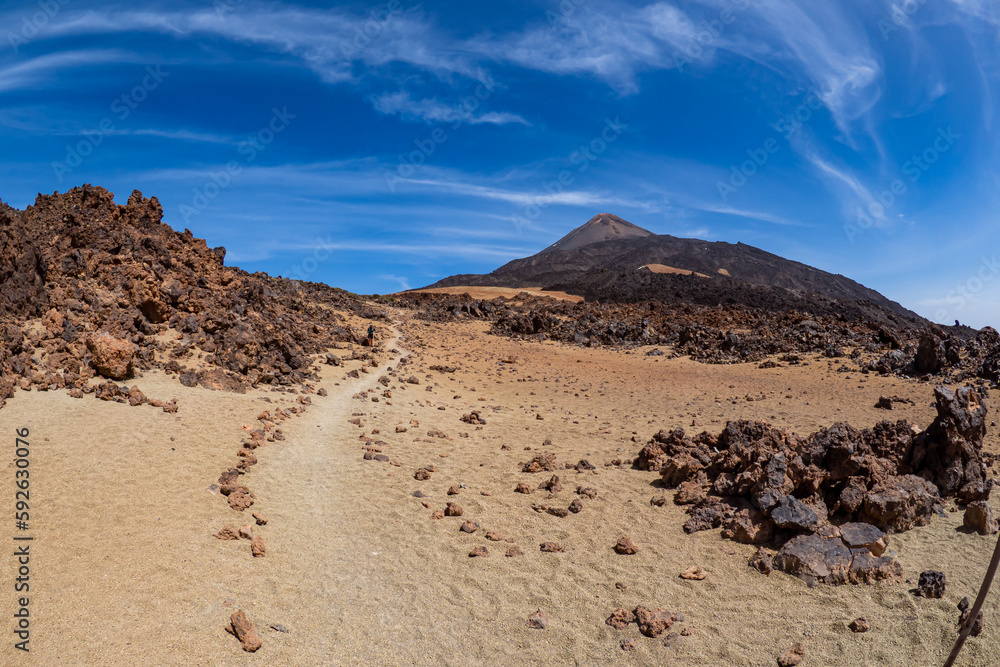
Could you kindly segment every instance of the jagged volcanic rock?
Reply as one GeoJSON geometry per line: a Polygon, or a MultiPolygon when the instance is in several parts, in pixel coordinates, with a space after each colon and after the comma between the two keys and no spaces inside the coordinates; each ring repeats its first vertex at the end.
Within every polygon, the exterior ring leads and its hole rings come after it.
{"type": "Polygon", "coordinates": [[[262,383],[291,385],[312,375],[312,356],[337,342],[356,338],[339,312],[355,311],[369,318],[378,317],[353,296],[325,285],[296,282],[224,266],[225,248],[210,248],[189,231],[177,232],[161,222],[163,210],[156,198],[145,198],[135,190],[124,205],[118,205],[106,189],[84,185],[63,194],[41,195],[24,212],[0,205],[0,375],[60,386],[80,386],[96,373],[117,379],[146,369],[206,363],[215,370],[194,369],[198,381],[217,388],[233,389],[262,383]],[[128,347],[134,351],[128,370],[119,363],[108,365],[99,357],[106,346],[94,346],[104,335],[121,342],[112,357],[122,363],[128,347]],[[199,351],[206,354],[204,362],[194,360],[199,351]]]}
{"type": "Polygon", "coordinates": [[[956,497],[961,504],[987,500],[992,486],[982,458],[986,411],[980,391],[966,386],[955,391],[939,386],[935,391],[938,415],[926,430],[916,434],[906,421],[882,422],[862,431],[841,422],[804,438],[760,421],[731,421],[717,437],[704,432],[690,439],[682,429],[657,432],[639,453],[634,464],[637,469],[658,470],[666,487],[679,487],[674,502],[687,505],[690,518],[683,528],[689,533],[723,526],[723,536],[754,545],[775,540],[782,543],[794,537],[796,545],[780,551],[774,565],[796,574],[806,574],[831,583],[870,581],[896,576],[899,568],[883,555],[887,544],[882,532],[895,533],[928,523],[944,497],[956,497]]]}

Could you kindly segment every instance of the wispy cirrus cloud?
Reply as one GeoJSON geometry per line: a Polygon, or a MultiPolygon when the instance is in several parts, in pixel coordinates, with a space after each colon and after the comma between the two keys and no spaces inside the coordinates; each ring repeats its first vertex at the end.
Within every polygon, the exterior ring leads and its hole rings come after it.
{"type": "Polygon", "coordinates": [[[134,62],[141,62],[136,54],[121,49],[90,49],[88,50],[75,50],[52,53],[39,56],[22,61],[17,60],[5,65],[0,65],[0,92],[8,92],[18,90],[36,90],[51,85],[53,81],[58,79],[58,74],[66,70],[79,69],[102,64],[134,62]]]}
{"type": "Polygon", "coordinates": [[[111,129],[105,133],[109,135],[149,137],[190,142],[231,145],[236,145],[239,141],[236,137],[231,135],[201,132],[179,129],[175,130],[150,128],[140,129],[122,129],[111,129]]]}
{"type": "Polygon", "coordinates": [[[454,104],[447,104],[437,99],[414,99],[406,90],[374,96],[372,100],[373,107],[384,115],[397,115],[404,119],[430,123],[466,123],[471,125],[488,124],[500,125],[513,124],[531,125],[521,115],[507,112],[480,112],[461,102],[454,104]]]}
{"type": "Polygon", "coordinates": [[[555,192],[551,193],[540,189],[536,191],[532,189],[514,190],[467,182],[438,179],[411,179],[408,183],[471,197],[507,202],[520,206],[536,205],[543,206],[557,205],[580,206],[617,206],[635,209],[647,209],[649,204],[638,200],[634,200],[605,192],[597,192],[582,190],[555,192]]]}
{"type": "MultiPolygon", "coordinates": [[[[38,36],[37,40],[119,33],[159,33],[178,39],[189,39],[212,36],[235,42],[260,46],[299,59],[329,84],[355,80],[355,63],[374,66],[395,62],[407,63],[417,68],[443,75],[456,74],[474,76],[474,69],[467,57],[432,45],[442,43],[433,25],[407,11],[383,12],[376,18],[369,12],[360,12],[339,8],[319,10],[280,4],[248,3],[230,12],[220,12],[211,6],[189,11],[152,7],[117,11],[92,11],[73,12],[68,9],[58,13],[38,36]]],[[[15,23],[19,15],[10,13],[6,16],[15,23]]]]}

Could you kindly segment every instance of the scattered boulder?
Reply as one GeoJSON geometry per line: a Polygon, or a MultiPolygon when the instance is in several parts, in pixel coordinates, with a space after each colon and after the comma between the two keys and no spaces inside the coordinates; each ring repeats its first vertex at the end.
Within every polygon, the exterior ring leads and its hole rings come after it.
{"type": "Polygon", "coordinates": [[[265,556],[266,550],[262,537],[259,535],[255,535],[251,542],[251,550],[254,558],[260,558],[265,556]]]}
{"type": "Polygon", "coordinates": [[[631,623],[635,621],[635,613],[625,608],[620,608],[611,613],[613,614],[606,619],[606,624],[618,630],[624,630],[631,623]]]}
{"type": "Polygon", "coordinates": [[[553,475],[550,479],[543,483],[539,484],[539,489],[547,490],[551,493],[559,493],[563,488],[560,479],[557,475],[553,475]]]}
{"type": "Polygon", "coordinates": [[[254,504],[255,498],[252,492],[245,492],[241,490],[233,492],[228,495],[228,503],[234,510],[242,512],[254,504]]]}
{"type": "Polygon", "coordinates": [[[555,471],[560,469],[559,463],[555,455],[550,453],[538,454],[529,462],[522,464],[522,472],[529,473],[536,473],[546,471],[555,471]]]}
{"type": "Polygon", "coordinates": [[[944,594],[946,587],[946,578],[944,572],[929,570],[921,573],[918,581],[917,594],[922,597],[929,598],[941,598],[944,594]]]}
{"type": "Polygon", "coordinates": [[[769,553],[761,546],[749,561],[749,565],[765,575],[769,575],[773,571],[774,567],[772,559],[769,553]]]}
{"type": "Polygon", "coordinates": [[[997,521],[993,516],[990,506],[984,501],[975,501],[968,504],[965,511],[963,521],[964,527],[969,530],[974,531],[982,535],[992,535],[1000,531],[1000,526],[997,521]]]}
{"type": "Polygon", "coordinates": [[[785,651],[777,660],[778,667],[794,667],[797,665],[804,659],[805,653],[804,649],[801,643],[797,643],[785,651]]]}
{"type": "MultiPolygon", "coordinates": [[[[971,605],[968,597],[963,597],[958,604],[958,608],[960,612],[960,616],[958,626],[960,631],[964,629],[969,620],[971,613],[971,605]]],[[[983,625],[983,614],[981,610],[977,615],[970,631],[970,636],[977,636],[982,633],[983,625]]]]}
{"type": "Polygon", "coordinates": [[[557,553],[564,551],[564,547],[556,542],[545,542],[540,545],[540,549],[542,552],[557,553]]]}
{"type": "Polygon", "coordinates": [[[539,609],[528,617],[527,622],[527,627],[534,629],[547,629],[549,621],[547,613],[539,609]]]}
{"type": "Polygon", "coordinates": [[[665,610],[661,609],[649,609],[639,604],[634,611],[635,617],[641,633],[647,637],[656,638],[664,632],[668,630],[677,619],[675,615],[669,613],[665,610]]]}
{"type": "Polygon", "coordinates": [[[231,615],[230,619],[231,631],[239,640],[244,651],[251,653],[255,652],[262,647],[262,643],[255,627],[247,618],[245,612],[241,609],[231,615]]]}
{"type": "Polygon", "coordinates": [[[680,577],[687,580],[695,580],[699,581],[703,580],[708,576],[708,572],[699,566],[692,566],[680,573],[680,577]]]}
{"type": "Polygon", "coordinates": [[[638,552],[638,548],[634,543],[627,535],[619,538],[614,548],[617,553],[623,555],[633,555],[638,552]]]}
{"type": "Polygon", "coordinates": [[[452,502],[448,502],[444,511],[445,516],[454,517],[458,517],[463,515],[464,511],[462,507],[452,502]]]}
{"type": "Polygon", "coordinates": [[[864,633],[869,631],[870,625],[866,618],[860,617],[850,622],[849,628],[852,632],[857,633],[864,633]]]}
{"type": "Polygon", "coordinates": [[[489,557],[489,552],[485,546],[478,546],[470,550],[469,557],[489,557]]]}
{"type": "Polygon", "coordinates": [[[235,540],[239,538],[239,532],[236,526],[226,525],[213,536],[221,540],[235,540]]]}

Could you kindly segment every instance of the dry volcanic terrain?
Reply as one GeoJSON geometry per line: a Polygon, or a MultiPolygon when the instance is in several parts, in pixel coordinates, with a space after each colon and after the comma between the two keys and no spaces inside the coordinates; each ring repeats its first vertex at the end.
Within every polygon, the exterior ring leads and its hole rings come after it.
{"type": "MultiPolygon", "coordinates": [[[[656,665],[942,665],[957,637],[962,600],[975,598],[998,535],[991,475],[1000,450],[995,389],[1000,335],[943,329],[885,315],[879,322],[849,319],[826,301],[814,312],[723,306],[575,303],[535,291],[405,295],[370,299],[223,267],[221,252],[161,224],[158,204],[137,194],[118,208],[105,190],[78,190],[41,201],[27,212],[4,210],[1,285],[21,285],[4,303],[0,420],[9,445],[1,483],[9,498],[0,536],[9,553],[0,564],[1,665],[656,665]],[[367,347],[359,334],[376,325],[376,345],[367,347]],[[30,653],[15,648],[18,629],[28,637],[30,653]],[[24,229],[40,219],[50,233],[24,229]],[[27,549],[22,571],[14,549],[27,549]]],[[[981,633],[969,638],[958,665],[988,665],[1000,654],[1000,593],[992,592],[984,605],[981,633]]]]}

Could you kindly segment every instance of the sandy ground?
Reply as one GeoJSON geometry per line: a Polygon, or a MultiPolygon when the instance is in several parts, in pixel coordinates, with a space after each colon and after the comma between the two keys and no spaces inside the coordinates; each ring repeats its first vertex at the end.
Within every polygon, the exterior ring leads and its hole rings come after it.
{"type": "Polygon", "coordinates": [[[429,288],[410,291],[418,293],[441,294],[450,294],[458,296],[467,295],[472,298],[488,300],[503,297],[513,300],[519,293],[526,293],[532,296],[541,297],[546,297],[578,303],[583,301],[583,297],[559,291],[544,290],[539,287],[514,288],[500,287],[468,286],[429,288]]]}
{"type": "MultiPolygon", "coordinates": [[[[251,522],[206,488],[232,463],[245,431],[262,410],[293,405],[298,395],[265,391],[234,395],[181,386],[175,379],[154,373],[135,381],[148,396],[179,399],[177,415],[52,392],[18,393],[0,413],[10,466],[0,478],[10,516],[14,492],[14,428],[31,429],[31,649],[27,655],[13,649],[14,558],[0,560],[0,665],[593,665],[597,664],[774,665],[778,655],[797,641],[805,646],[805,665],[941,665],[956,638],[957,601],[976,592],[996,539],[961,533],[961,511],[890,539],[909,583],[873,586],[813,586],[777,572],[766,578],[745,565],[754,548],[723,541],[717,530],[685,536],[683,508],[648,504],[660,490],[656,474],[603,465],[614,459],[631,459],[659,428],[719,431],[729,418],[763,418],[804,435],[839,420],[866,427],[887,416],[926,426],[934,416],[931,385],[834,371],[839,364],[812,358],[808,366],[762,370],[753,365],[718,366],[549,343],[521,343],[487,335],[484,323],[436,324],[400,317],[398,343],[382,331],[382,361],[355,380],[345,375],[361,362],[322,369],[327,397],[314,396],[306,413],[279,424],[287,439],[264,445],[244,482],[259,496],[255,505],[270,521],[257,529],[267,543],[267,557],[253,559],[247,540],[222,542],[211,535],[224,525],[251,522]],[[603,623],[615,608],[641,605],[666,608],[684,618],[671,629],[690,636],[654,640],[641,636],[634,624],[620,632],[603,623]],[[518,481],[536,486],[549,475],[520,473],[520,464],[540,451],[551,451],[568,464],[586,458],[598,467],[591,472],[562,471],[562,492],[513,493],[518,481]],[[265,642],[257,654],[246,654],[223,629],[235,609],[244,609],[265,642]],[[580,513],[562,519],[532,511],[531,503],[568,506],[578,484],[598,490],[580,513]],[[909,592],[925,569],[944,570],[949,586],[942,600],[920,599],[909,592]],[[915,403],[886,412],[873,407],[880,394],[910,397],[915,403]],[[364,435],[399,465],[363,460],[364,435]],[[618,556],[611,547],[626,534],[640,547],[634,556],[618,556]],[[528,629],[525,619],[538,608],[549,614],[547,630],[528,629]],[[693,564],[710,571],[705,581],[682,581],[677,574],[693,564]],[[449,500],[463,506],[464,517],[431,518],[449,500]],[[854,635],[846,626],[859,615],[871,621],[871,632],[854,635]],[[474,408],[487,421],[481,428],[459,420],[474,408]],[[426,482],[413,479],[416,469],[433,464],[437,469],[426,482]],[[564,553],[541,553],[539,544],[561,542],[564,553]],[[458,531],[466,518],[480,522],[473,535],[458,531]],[[511,542],[485,540],[485,531],[496,530],[511,542]],[[489,558],[469,558],[476,546],[486,546],[489,558]],[[399,353],[412,359],[393,375],[399,353]],[[453,373],[430,370],[431,364],[458,367],[453,373]],[[376,380],[386,372],[391,399],[376,380]],[[635,640],[635,651],[622,651],[624,638],[635,640]],[[504,557],[512,543],[525,555],[504,557]]],[[[967,643],[959,665],[988,665],[1000,661],[1000,592],[992,592],[985,607],[986,631],[967,643]]],[[[0,541],[13,545],[14,521],[0,521],[0,541]]],[[[988,448],[999,450],[996,428],[989,429],[988,448]]]]}
{"type": "Polygon", "coordinates": [[[690,270],[677,268],[661,264],[654,264],[645,265],[639,268],[648,270],[653,273],[688,275],[695,275],[699,277],[708,278],[708,275],[690,270]]]}

